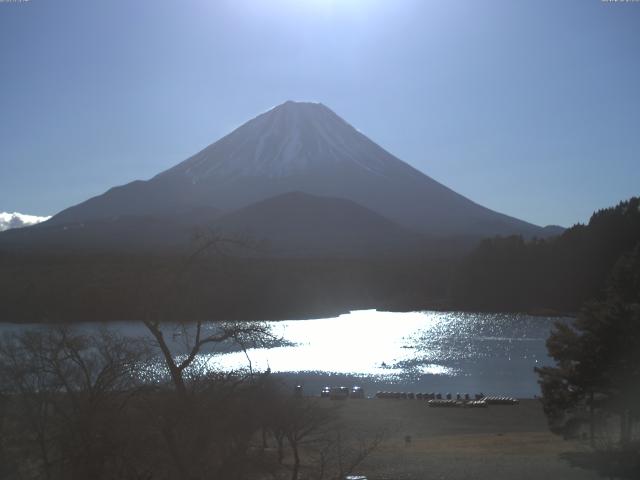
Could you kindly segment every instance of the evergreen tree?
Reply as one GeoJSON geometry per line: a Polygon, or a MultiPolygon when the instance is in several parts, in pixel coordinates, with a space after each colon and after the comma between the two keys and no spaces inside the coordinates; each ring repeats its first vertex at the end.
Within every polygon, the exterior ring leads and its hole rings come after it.
{"type": "Polygon", "coordinates": [[[536,239],[525,241],[519,237],[496,238],[484,240],[460,265],[452,285],[452,301],[458,308],[500,311],[554,310],[576,312],[588,300],[598,297],[604,289],[607,276],[621,255],[633,248],[640,240],[640,197],[634,197],[613,207],[600,210],[594,213],[587,225],[577,225],[568,229],[560,236],[544,240],[536,239]]]}
{"type": "Polygon", "coordinates": [[[592,442],[594,434],[594,415],[599,412],[617,414],[620,419],[620,439],[622,446],[630,441],[633,422],[640,418],[640,243],[631,252],[621,257],[612,271],[604,299],[586,304],[579,316],[571,324],[557,323],[547,342],[548,353],[556,362],[556,366],[536,369],[543,394],[543,405],[552,429],[557,431],[560,425],[566,426],[586,413],[590,421],[592,442]]]}

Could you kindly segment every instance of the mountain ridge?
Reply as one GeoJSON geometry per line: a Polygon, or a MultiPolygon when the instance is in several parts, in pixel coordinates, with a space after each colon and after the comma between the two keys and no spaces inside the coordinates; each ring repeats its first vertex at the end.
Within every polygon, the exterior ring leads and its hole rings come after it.
{"type": "Polygon", "coordinates": [[[349,200],[407,229],[431,236],[486,236],[520,234],[527,237],[548,236],[549,230],[488,209],[459,194],[399,159],[372,141],[323,104],[289,101],[255,117],[185,160],[145,181],[139,180],[113,188],[102,194],[60,212],[46,223],[56,225],[129,215],[178,215],[181,211],[213,207],[227,213],[288,192],[302,192],[311,195],[349,200]]]}

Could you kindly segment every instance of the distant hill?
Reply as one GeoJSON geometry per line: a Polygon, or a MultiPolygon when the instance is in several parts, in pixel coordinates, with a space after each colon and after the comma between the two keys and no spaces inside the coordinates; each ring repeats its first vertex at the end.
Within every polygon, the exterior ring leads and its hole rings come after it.
{"type": "Polygon", "coordinates": [[[475,236],[429,237],[407,229],[351,201],[292,192],[259,202],[227,214],[204,208],[169,216],[151,215],[130,215],[58,225],[46,223],[29,228],[13,229],[0,236],[0,250],[28,252],[81,252],[175,254],[193,252],[203,239],[202,235],[215,235],[238,242],[238,246],[227,245],[228,253],[244,256],[302,257],[307,256],[365,257],[374,255],[407,256],[417,255],[423,257],[453,259],[470,252],[481,239],[475,236]]]}
{"type": "Polygon", "coordinates": [[[21,250],[44,249],[116,251],[145,252],[188,251],[195,248],[194,238],[198,233],[215,234],[246,243],[243,254],[274,256],[361,256],[385,254],[405,255],[414,254],[427,244],[427,240],[422,236],[396,224],[388,219],[349,200],[315,196],[298,192],[291,192],[267,199],[226,214],[213,209],[202,208],[175,215],[128,215],[59,225],[47,223],[31,229],[14,230],[0,237],[0,246],[12,246],[21,250]],[[194,227],[200,224],[201,230],[194,227]]]}
{"type": "Polygon", "coordinates": [[[276,255],[290,255],[297,256],[334,254],[341,255],[364,255],[399,252],[416,252],[425,241],[421,236],[402,227],[382,216],[348,200],[315,196],[299,192],[282,194],[253,204],[221,217],[212,223],[216,229],[225,232],[247,233],[252,239],[266,239],[269,253],[276,255]]]}

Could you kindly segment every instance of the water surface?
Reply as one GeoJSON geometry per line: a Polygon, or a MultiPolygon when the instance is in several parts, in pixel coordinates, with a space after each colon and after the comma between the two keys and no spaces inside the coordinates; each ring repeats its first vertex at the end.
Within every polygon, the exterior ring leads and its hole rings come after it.
{"type": "MultiPolygon", "coordinates": [[[[302,384],[308,393],[316,393],[324,385],[363,385],[369,394],[377,390],[435,392],[505,394],[530,398],[539,393],[534,367],[552,363],[546,354],[545,341],[556,318],[522,315],[424,311],[420,312],[383,312],[371,311],[356,311],[333,318],[269,322],[275,334],[287,340],[288,345],[223,353],[204,353],[201,359],[211,368],[230,370],[247,367],[249,357],[253,370],[267,370],[285,377],[289,382],[302,384]]],[[[120,322],[105,326],[131,337],[149,336],[141,322],[120,322]]],[[[85,331],[92,331],[106,325],[89,322],[73,327],[85,331]]],[[[181,338],[168,335],[175,346],[178,351],[181,338]]],[[[0,331],[26,328],[4,324],[0,331]]]]}

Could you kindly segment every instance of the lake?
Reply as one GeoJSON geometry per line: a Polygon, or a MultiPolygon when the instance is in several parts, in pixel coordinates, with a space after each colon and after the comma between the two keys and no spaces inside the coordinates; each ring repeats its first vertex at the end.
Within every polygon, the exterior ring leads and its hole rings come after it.
{"type": "MultiPolygon", "coordinates": [[[[540,393],[533,367],[552,363],[546,352],[545,342],[553,323],[562,319],[518,314],[498,314],[424,311],[420,312],[385,312],[368,310],[356,311],[333,318],[268,322],[275,333],[288,341],[289,345],[247,350],[253,370],[270,370],[290,383],[302,384],[307,394],[315,394],[325,385],[361,385],[369,395],[378,390],[398,391],[502,394],[530,398],[540,393]]],[[[213,368],[228,370],[248,367],[248,360],[244,352],[230,351],[220,354],[204,354],[203,359],[213,368]]],[[[118,322],[106,326],[130,337],[149,336],[141,322],[118,322]]],[[[105,325],[89,322],[73,326],[87,333],[105,325]]],[[[0,331],[21,330],[29,326],[2,324],[0,331]]],[[[180,339],[174,339],[176,346],[180,339]]]]}

